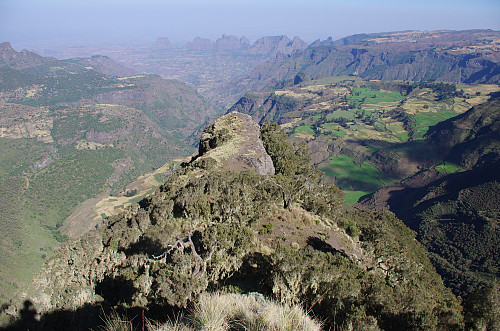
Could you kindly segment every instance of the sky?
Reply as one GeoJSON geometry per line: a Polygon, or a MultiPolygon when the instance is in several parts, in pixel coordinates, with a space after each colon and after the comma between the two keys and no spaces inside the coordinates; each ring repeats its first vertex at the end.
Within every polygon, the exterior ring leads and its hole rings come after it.
{"type": "Polygon", "coordinates": [[[0,0],[0,42],[10,41],[15,49],[55,48],[93,45],[154,44],[157,37],[167,37],[174,43],[183,43],[197,36],[214,40],[224,34],[244,36],[253,41],[263,36],[278,35],[297,36],[308,42],[331,36],[335,39],[354,34],[410,30],[442,30],[489,29],[500,30],[500,0],[494,0],[302,0],[255,0],[251,1],[235,0],[182,0],[31,0],[0,0]]]}

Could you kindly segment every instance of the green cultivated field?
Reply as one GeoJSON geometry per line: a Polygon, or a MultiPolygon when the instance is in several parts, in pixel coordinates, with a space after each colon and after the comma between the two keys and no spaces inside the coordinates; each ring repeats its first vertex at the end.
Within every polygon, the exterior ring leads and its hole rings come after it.
{"type": "Polygon", "coordinates": [[[444,162],[440,164],[435,166],[435,168],[438,172],[442,173],[451,174],[457,172],[465,170],[452,163],[448,162],[444,162]]]}
{"type": "Polygon", "coordinates": [[[394,102],[402,100],[403,96],[398,92],[393,92],[376,90],[369,88],[354,88],[352,94],[347,98],[348,102],[352,102],[358,104],[365,104],[387,102],[394,102]]]}
{"type": "Polygon", "coordinates": [[[315,131],[310,127],[312,126],[300,126],[301,127],[297,127],[295,130],[296,133],[301,132],[307,132],[305,133],[315,134],[315,131]]]}
{"type": "Polygon", "coordinates": [[[330,158],[329,165],[321,168],[321,170],[330,176],[334,177],[336,185],[342,189],[351,191],[357,187],[362,187],[366,189],[363,191],[373,191],[380,187],[387,185],[393,182],[394,180],[385,175],[377,168],[366,161],[358,162],[354,159],[345,155],[339,155],[330,158]]]}
{"type": "Polygon", "coordinates": [[[444,111],[432,112],[433,113],[423,112],[417,113],[415,116],[416,120],[415,137],[423,137],[427,132],[430,126],[434,126],[438,123],[453,117],[457,116],[457,113],[453,111],[448,111],[444,111]]]}

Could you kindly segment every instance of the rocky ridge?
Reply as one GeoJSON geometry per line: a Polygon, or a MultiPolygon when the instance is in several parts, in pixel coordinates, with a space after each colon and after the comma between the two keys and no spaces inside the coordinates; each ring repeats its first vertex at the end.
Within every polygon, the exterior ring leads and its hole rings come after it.
{"type": "Polygon", "coordinates": [[[356,325],[361,329],[407,329],[413,326],[449,327],[461,325],[460,304],[442,284],[421,247],[415,242],[412,232],[391,214],[354,210],[343,207],[341,191],[332,185],[319,183],[319,172],[310,166],[303,146],[292,145],[277,125],[264,122],[259,131],[246,115],[231,113],[221,118],[207,130],[201,144],[199,157],[184,165],[150,196],[126,209],[124,213],[111,219],[102,227],[66,244],[51,258],[18,300],[24,301],[24,310],[14,304],[6,311],[12,315],[33,316],[38,313],[41,327],[58,325],[78,329],[96,328],[90,321],[97,319],[100,311],[111,309],[141,309],[144,314],[156,308],[163,315],[172,307],[184,308],[209,289],[238,288],[246,292],[258,292],[275,298],[285,304],[301,304],[325,321],[327,327],[356,325]],[[271,158],[275,174],[267,167],[262,176],[250,168],[254,163],[244,159],[242,168],[237,161],[240,153],[254,154],[261,143],[266,148],[260,157],[271,158]],[[242,140],[263,140],[260,144],[246,145],[242,140]],[[231,170],[219,165],[228,164],[231,170]]]}
{"type": "Polygon", "coordinates": [[[18,52],[14,50],[9,42],[0,43],[0,67],[5,65],[18,70],[28,68],[42,63],[47,60],[47,59],[35,53],[25,50],[18,52]]]}
{"type": "MultiPolygon", "coordinates": [[[[219,90],[219,94],[230,99],[250,91],[263,91],[293,85],[301,75],[314,79],[325,76],[358,76],[367,80],[441,81],[474,84],[497,84],[500,80],[500,32],[488,30],[467,30],[465,31],[429,31],[425,33],[418,32],[356,35],[340,39],[336,41],[330,38],[325,41],[317,41],[302,51],[289,53],[291,56],[279,57],[255,67],[247,77],[232,81],[219,90]]],[[[265,45],[262,40],[255,43],[265,45]]]]}
{"type": "Polygon", "coordinates": [[[209,39],[197,37],[193,39],[194,40],[185,44],[184,49],[196,51],[209,51],[226,52],[235,51],[243,53],[241,54],[260,55],[269,57],[273,57],[279,54],[286,55],[290,55],[299,50],[306,49],[309,45],[297,36],[295,36],[292,40],[283,35],[279,36],[268,36],[262,37],[257,40],[251,45],[249,40],[244,36],[238,38],[237,36],[224,34],[221,38],[218,38],[215,42],[209,39]]]}
{"type": "MultiPolygon", "coordinates": [[[[101,286],[105,278],[117,273],[119,266],[126,262],[127,254],[124,249],[135,242],[137,243],[140,237],[154,222],[140,210],[139,205],[135,204],[119,217],[130,220],[125,222],[110,222],[104,231],[92,231],[85,234],[80,238],[63,245],[55,255],[47,262],[42,270],[35,278],[31,287],[19,295],[21,300],[30,300],[40,314],[58,309],[74,309],[85,304],[100,302],[102,299],[97,288],[101,286]]],[[[261,175],[274,174],[274,166],[259,137],[260,129],[250,116],[234,112],[219,118],[214,124],[207,128],[200,142],[199,154],[184,166],[190,170],[189,177],[199,177],[207,174],[208,170],[229,169],[234,172],[252,170],[261,175]]],[[[141,286],[149,287],[151,279],[145,278],[141,286]]],[[[15,306],[11,306],[10,314],[15,314],[15,306]]]]}

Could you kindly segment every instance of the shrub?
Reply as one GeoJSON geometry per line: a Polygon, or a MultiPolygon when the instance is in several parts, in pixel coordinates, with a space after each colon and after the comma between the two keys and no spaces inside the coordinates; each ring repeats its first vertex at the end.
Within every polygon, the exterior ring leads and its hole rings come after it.
{"type": "Polygon", "coordinates": [[[268,224],[263,225],[263,228],[259,230],[259,234],[263,235],[264,234],[272,234],[273,230],[273,225],[272,223],[268,223],[268,224]]]}

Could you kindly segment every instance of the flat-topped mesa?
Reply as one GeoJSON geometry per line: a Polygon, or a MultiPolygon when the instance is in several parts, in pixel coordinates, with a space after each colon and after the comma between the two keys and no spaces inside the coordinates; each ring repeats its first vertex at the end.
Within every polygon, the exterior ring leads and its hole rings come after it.
{"type": "Polygon", "coordinates": [[[253,169],[259,174],[263,175],[274,174],[275,170],[271,158],[267,153],[260,138],[260,126],[252,120],[251,116],[237,112],[233,112],[219,118],[215,123],[205,129],[199,145],[199,155],[193,159],[189,164],[210,170],[218,168],[239,172],[244,170],[253,169]]]}

